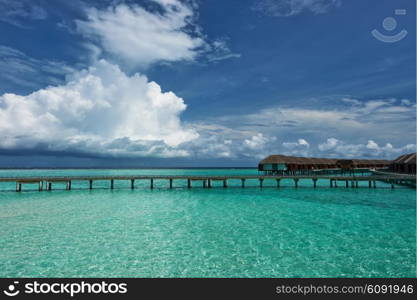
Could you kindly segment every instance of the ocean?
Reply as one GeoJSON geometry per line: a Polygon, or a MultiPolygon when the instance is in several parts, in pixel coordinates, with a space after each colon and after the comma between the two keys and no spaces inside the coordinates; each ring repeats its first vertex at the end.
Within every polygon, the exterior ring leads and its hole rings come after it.
{"type": "MultiPolygon", "coordinates": [[[[377,182],[378,189],[369,189],[366,183],[361,183],[359,189],[340,187],[330,189],[328,181],[318,181],[318,189],[313,189],[311,180],[300,180],[298,189],[294,188],[292,180],[283,180],[279,189],[274,180],[265,180],[262,190],[256,180],[247,180],[245,189],[240,187],[240,180],[229,180],[229,188],[223,188],[221,182],[216,182],[213,189],[203,189],[200,183],[195,182],[192,189],[187,189],[185,180],[174,181],[174,189],[169,190],[167,180],[156,180],[154,189],[150,190],[148,181],[137,181],[134,191],[130,189],[130,182],[116,181],[114,190],[109,190],[109,182],[94,182],[94,190],[89,190],[86,182],[73,182],[71,191],[65,191],[65,184],[55,184],[52,191],[37,192],[37,185],[25,186],[23,192],[17,194],[14,183],[0,183],[0,277],[416,277],[416,193],[414,189],[397,186],[393,190],[388,184],[377,182]]],[[[256,169],[138,169],[134,170],[0,170],[0,176],[126,175],[243,175],[258,174],[256,169]]]]}

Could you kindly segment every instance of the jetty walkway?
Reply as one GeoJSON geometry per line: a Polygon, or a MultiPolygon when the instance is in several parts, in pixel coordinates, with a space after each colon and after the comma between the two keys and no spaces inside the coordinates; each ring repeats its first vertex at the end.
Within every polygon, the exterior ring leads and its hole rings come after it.
{"type": "Polygon", "coordinates": [[[73,182],[87,182],[89,189],[94,189],[94,181],[109,181],[109,188],[113,190],[115,181],[130,181],[130,185],[131,189],[135,189],[135,181],[148,181],[150,189],[153,189],[155,181],[166,180],[169,184],[169,188],[173,188],[176,180],[185,180],[187,183],[187,188],[192,188],[192,183],[197,181],[202,183],[203,188],[213,188],[213,182],[221,182],[224,188],[228,187],[228,180],[241,180],[241,188],[245,188],[246,180],[258,180],[259,187],[263,187],[264,180],[271,179],[276,181],[276,187],[279,188],[282,180],[292,180],[296,189],[299,185],[299,180],[311,179],[313,183],[312,187],[316,189],[318,180],[328,180],[330,188],[336,188],[340,186],[355,188],[359,188],[359,182],[368,182],[368,188],[376,188],[376,181],[388,183],[393,189],[395,184],[406,184],[415,188],[416,175],[386,174],[379,174],[360,176],[351,176],[335,175],[325,176],[312,174],[314,175],[282,175],[277,176],[267,175],[252,175],[210,176],[202,176],[184,175],[172,176],[168,175],[160,176],[70,176],[60,177],[56,176],[52,177],[0,177],[0,182],[12,182],[16,183],[16,191],[21,192],[23,185],[37,185],[39,191],[47,190],[51,191],[55,183],[62,183],[66,184],[66,189],[71,190],[73,182]]]}

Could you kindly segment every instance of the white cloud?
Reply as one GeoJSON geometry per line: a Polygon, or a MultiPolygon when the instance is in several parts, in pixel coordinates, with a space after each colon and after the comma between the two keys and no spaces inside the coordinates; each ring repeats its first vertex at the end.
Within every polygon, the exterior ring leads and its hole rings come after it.
{"type": "MultiPolygon", "coordinates": [[[[103,10],[87,9],[88,20],[76,22],[78,31],[87,37],[92,64],[88,69],[77,71],[59,63],[31,59],[18,50],[0,46],[0,53],[6,53],[0,61],[6,71],[2,75],[18,80],[18,73],[36,74],[37,70],[51,75],[51,85],[25,96],[8,93],[0,95],[0,149],[36,149],[54,151],[86,152],[99,155],[177,157],[200,155],[211,157],[233,157],[239,153],[238,148],[245,148],[245,154],[250,153],[249,146],[229,134],[222,137],[207,135],[199,137],[198,131],[191,125],[185,126],[180,119],[180,115],[186,108],[184,101],[172,92],[162,92],[159,85],[140,74],[126,75],[118,65],[103,59],[104,51],[111,54],[110,60],[126,62],[128,66],[147,66],[156,62],[167,61],[192,60],[202,51],[207,55],[207,61],[216,61],[241,56],[230,50],[225,39],[218,39],[211,43],[204,40],[199,28],[194,25],[195,7],[176,0],[150,0],[160,8],[152,11],[137,5],[120,4],[103,10]],[[58,81],[56,76],[67,74],[65,81],[58,81]]],[[[252,143],[262,143],[262,136],[253,136],[252,143]]]]}
{"type": "Polygon", "coordinates": [[[270,16],[285,17],[297,15],[305,11],[309,11],[315,14],[322,14],[328,12],[331,8],[337,7],[341,5],[341,0],[258,0],[253,7],[254,10],[261,11],[270,16]]]}
{"type": "Polygon", "coordinates": [[[122,63],[126,68],[139,67],[145,68],[154,63],[160,62],[193,61],[200,57],[204,57],[203,61],[210,62],[216,62],[234,58],[240,58],[242,54],[232,52],[228,45],[228,38],[224,37],[209,41],[196,22],[197,15],[196,11],[197,5],[194,1],[186,2],[175,0],[149,0],[159,8],[159,10],[146,9],[140,5],[134,4],[129,5],[121,3],[102,9],[90,8],[86,9],[87,20],[75,20],[77,31],[88,39],[87,46],[93,50],[93,54],[97,53],[96,49],[102,48],[106,54],[110,54],[112,60],[122,63]]]}
{"type": "Polygon", "coordinates": [[[262,133],[258,133],[258,134],[253,136],[249,139],[245,139],[244,141],[244,145],[251,149],[258,149],[262,147],[267,143],[268,139],[265,137],[264,137],[262,133]]]}
{"type": "Polygon", "coordinates": [[[396,148],[390,143],[386,143],[386,145],[381,147],[376,142],[372,140],[368,140],[366,144],[349,144],[335,138],[329,138],[326,142],[318,145],[318,149],[326,155],[336,157],[353,157],[351,158],[360,157],[387,158],[392,158],[405,153],[411,152],[415,152],[416,146],[415,144],[408,144],[401,147],[396,148]]]}
{"type": "Polygon", "coordinates": [[[401,154],[409,152],[415,152],[416,150],[416,145],[414,144],[408,144],[402,147],[396,148],[390,143],[386,143],[385,146],[379,146],[375,141],[371,140],[369,140],[366,146],[366,148],[375,151],[373,152],[376,156],[377,155],[388,153],[397,154],[401,154]]]}
{"type": "Polygon", "coordinates": [[[304,139],[299,139],[298,142],[299,145],[309,147],[309,143],[304,139]]]}
{"type": "Polygon", "coordinates": [[[373,141],[374,140],[369,140],[366,146],[367,149],[376,150],[380,149],[379,148],[378,144],[373,141]]]}
{"type": "Polygon", "coordinates": [[[299,139],[295,142],[283,142],[282,145],[283,147],[282,154],[286,155],[303,156],[309,156],[310,154],[310,145],[306,140],[301,138],[302,139],[299,139]]]}
{"type": "Polygon", "coordinates": [[[304,139],[298,139],[298,141],[296,142],[285,142],[281,145],[285,146],[283,147],[289,149],[304,148],[309,148],[310,146],[310,144],[304,139]]]}
{"type": "Polygon", "coordinates": [[[227,39],[219,39],[212,42],[213,43],[207,45],[207,52],[208,50],[207,58],[209,62],[215,62],[224,60],[232,58],[241,58],[241,54],[239,53],[233,53],[229,47],[227,43],[227,39]]]}
{"type": "Polygon", "coordinates": [[[260,133],[251,134],[247,132],[234,131],[232,128],[224,128],[214,125],[208,125],[194,124],[194,128],[198,128],[199,137],[191,141],[180,146],[180,148],[186,150],[190,157],[194,157],[198,159],[225,158],[235,159],[243,157],[247,159],[260,159],[274,151],[268,146],[275,142],[276,138],[272,136],[266,136],[260,133]]]}
{"type": "Polygon", "coordinates": [[[402,105],[408,106],[412,105],[412,102],[410,100],[406,99],[402,99],[401,102],[402,105]]]}
{"type": "Polygon", "coordinates": [[[382,99],[380,100],[364,100],[357,104],[345,103],[327,107],[307,106],[303,108],[283,106],[277,106],[263,109],[249,114],[237,116],[225,116],[216,120],[219,124],[237,127],[246,130],[259,131],[265,134],[286,138],[296,136],[308,137],[308,140],[316,142],[332,136],[342,140],[354,140],[363,143],[370,139],[398,144],[413,141],[413,135],[416,129],[415,118],[415,104],[407,106],[401,105],[399,100],[393,99],[382,99]]]}
{"type": "Polygon", "coordinates": [[[193,141],[193,145],[186,145],[188,150],[193,149],[193,156],[200,158],[229,158],[233,157],[237,154],[234,150],[233,142],[229,140],[225,141],[220,137],[214,136],[200,135],[200,138],[193,141]]]}
{"type": "MultiPolygon", "coordinates": [[[[249,149],[248,144],[252,144],[252,137],[260,134],[264,137],[280,137],[274,140],[269,138],[262,153],[278,153],[290,155],[348,157],[358,157],[393,158],[404,152],[412,152],[415,141],[414,133],[416,129],[415,120],[415,104],[411,101],[405,106],[399,99],[383,99],[361,100],[344,98],[348,101],[337,102],[333,98],[335,105],[321,108],[304,106],[304,108],[281,106],[267,108],[244,115],[227,115],[209,120],[210,124],[216,124],[216,129],[209,133],[211,134],[244,141],[244,147],[236,147],[232,149],[238,155],[245,155],[245,150],[249,149]],[[303,136],[305,141],[290,141],[295,136],[303,136]],[[386,146],[378,146],[378,151],[369,148],[375,147],[374,143],[386,146]]],[[[205,128],[200,123],[199,128],[205,128]]]]}
{"type": "Polygon", "coordinates": [[[178,116],[187,108],[183,100],[171,92],[162,92],[160,86],[154,82],[149,82],[145,76],[138,74],[129,77],[116,66],[102,60],[88,69],[74,73],[65,85],[45,88],[26,96],[11,94],[0,95],[0,148],[28,148],[46,145],[49,150],[57,150],[76,149],[81,151],[116,154],[138,153],[142,155],[156,154],[168,157],[172,151],[181,156],[186,155],[186,151],[174,148],[183,143],[197,138],[198,134],[193,130],[184,128],[178,116]]]}
{"type": "Polygon", "coordinates": [[[86,21],[76,20],[77,30],[85,36],[95,41],[114,57],[128,63],[146,67],[153,63],[161,61],[171,62],[185,60],[194,60],[205,43],[197,29],[192,30],[193,26],[194,11],[190,6],[178,0],[152,0],[162,11],[149,11],[138,5],[131,5],[121,4],[101,10],[90,8],[87,12],[88,17],[86,21]]]}
{"type": "Polygon", "coordinates": [[[47,11],[39,5],[33,3],[33,1],[29,0],[9,1],[11,0],[0,0],[0,21],[6,22],[16,26],[25,27],[22,21],[26,19],[33,20],[42,20],[47,18],[47,11]]]}
{"type": "Polygon", "coordinates": [[[326,142],[318,145],[318,148],[320,151],[324,151],[333,149],[341,142],[335,138],[328,138],[326,142]]]}
{"type": "Polygon", "coordinates": [[[240,58],[241,56],[241,54],[235,53],[230,53],[226,54],[217,56],[211,56],[209,57],[209,61],[212,62],[226,60],[232,58],[240,58]]]}
{"type": "Polygon", "coordinates": [[[8,81],[21,87],[36,88],[50,84],[61,84],[65,78],[65,75],[72,73],[75,69],[62,62],[42,59],[38,59],[28,56],[24,53],[16,49],[2,45],[0,45],[0,79],[7,88],[8,81]]]}

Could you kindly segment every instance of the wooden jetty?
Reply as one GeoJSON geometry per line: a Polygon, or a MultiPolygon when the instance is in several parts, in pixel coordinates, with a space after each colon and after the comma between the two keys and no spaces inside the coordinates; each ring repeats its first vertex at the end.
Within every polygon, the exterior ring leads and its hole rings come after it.
{"type": "Polygon", "coordinates": [[[378,174],[366,176],[352,176],[334,175],[330,176],[308,175],[284,175],[280,176],[262,175],[252,175],[210,176],[195,176],[189,175],[167,176],[80,176],[50,177],[6,177],[0,178],[0,182],[16,182],[16,192],[22,191],[22,185],[37,185],[39,191],[47,190],[51,191],[54,183],[64,183],[67,190],[71,190],[73,182],[88,182],[88,189],[93,189],[95,181],[108,181],[110,189],[114,189],[114,185],[115,181],[129,181],[131,189],[135,189],[135,181],[144,180],[149,181],[149,187],[153,190],[155,181],[163,180],[168,181],[170,190],[174,187],[174,180],[185,180],[187,183],[187,188],[192,188],[192,182],[202,182],[203,188],[213,188],[213,182],[221,182],[224,188],[228,188],[228,180],[241,180],[241,188],[245,188],[247,180],[258,180],[260,188],[264,187],[264,180],[271,179],[276,181],[276,187],[279,188],[282,180],[292,180],[296,189],[299,185],[299,180],[311,179],[313,183],[313,188],[317,188],[317,180],[328,180],[330,188],[337,188],[339,185],[344,187],[359,188],[359,182],[367,182],[369,188],[376,188],[376,182],[379,181],[391,184],[391,189],[396,184],[407,182],[416,182],[416,175],[387,174],[379,175],[378,174]]]}

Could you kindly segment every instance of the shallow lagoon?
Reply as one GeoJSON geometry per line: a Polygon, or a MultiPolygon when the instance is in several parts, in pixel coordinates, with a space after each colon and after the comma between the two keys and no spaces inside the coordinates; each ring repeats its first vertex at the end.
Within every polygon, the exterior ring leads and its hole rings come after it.
{"type": "MultiPolygon", "coordinates": [[[[56,185],[53,192],[38,192],[27,188],[21,193],[14,192],[14,184],[1,184],[0,201],[0,276],[5,277],[180,277],[414,277],[416,268],[416,195],[414,189],[398,188],[391,190],[389,185],[378,182],[379,189],[368,189],[366,183],[359,189],[344,188],[330,189],[327,181],[319,182],[317,190],[310,188],[312,180],[301,180],[298,189],[293,188],[293,181],[282,182],[282,188],[276,189],[274,181],[264,181],[265,188],[259,189],[257,181],[247,181],[248,188],[240,188],[240,181],[230,181],[229,188],[218,187],[211,189],[202,189],[200,183],[195,183],[195,188],[187,190],[185,181],[174,182],[175,190],[167,189],[167,181],[156,181],[155,190],[150,190],[148,181],[137,182],[135,191],[130,190],[130,182],[116,182],[116,190],[108,190],[108,182],[97,182],[93,191],[88,190],[85,183],[73,183],[73,191],[64,191],[64,185],[56,185]]],[[[203,170],[1,170],[0,176],[131,174],[215,175],[228,174],[253,174],[256,170],[207,169],[203,170]]]]}

